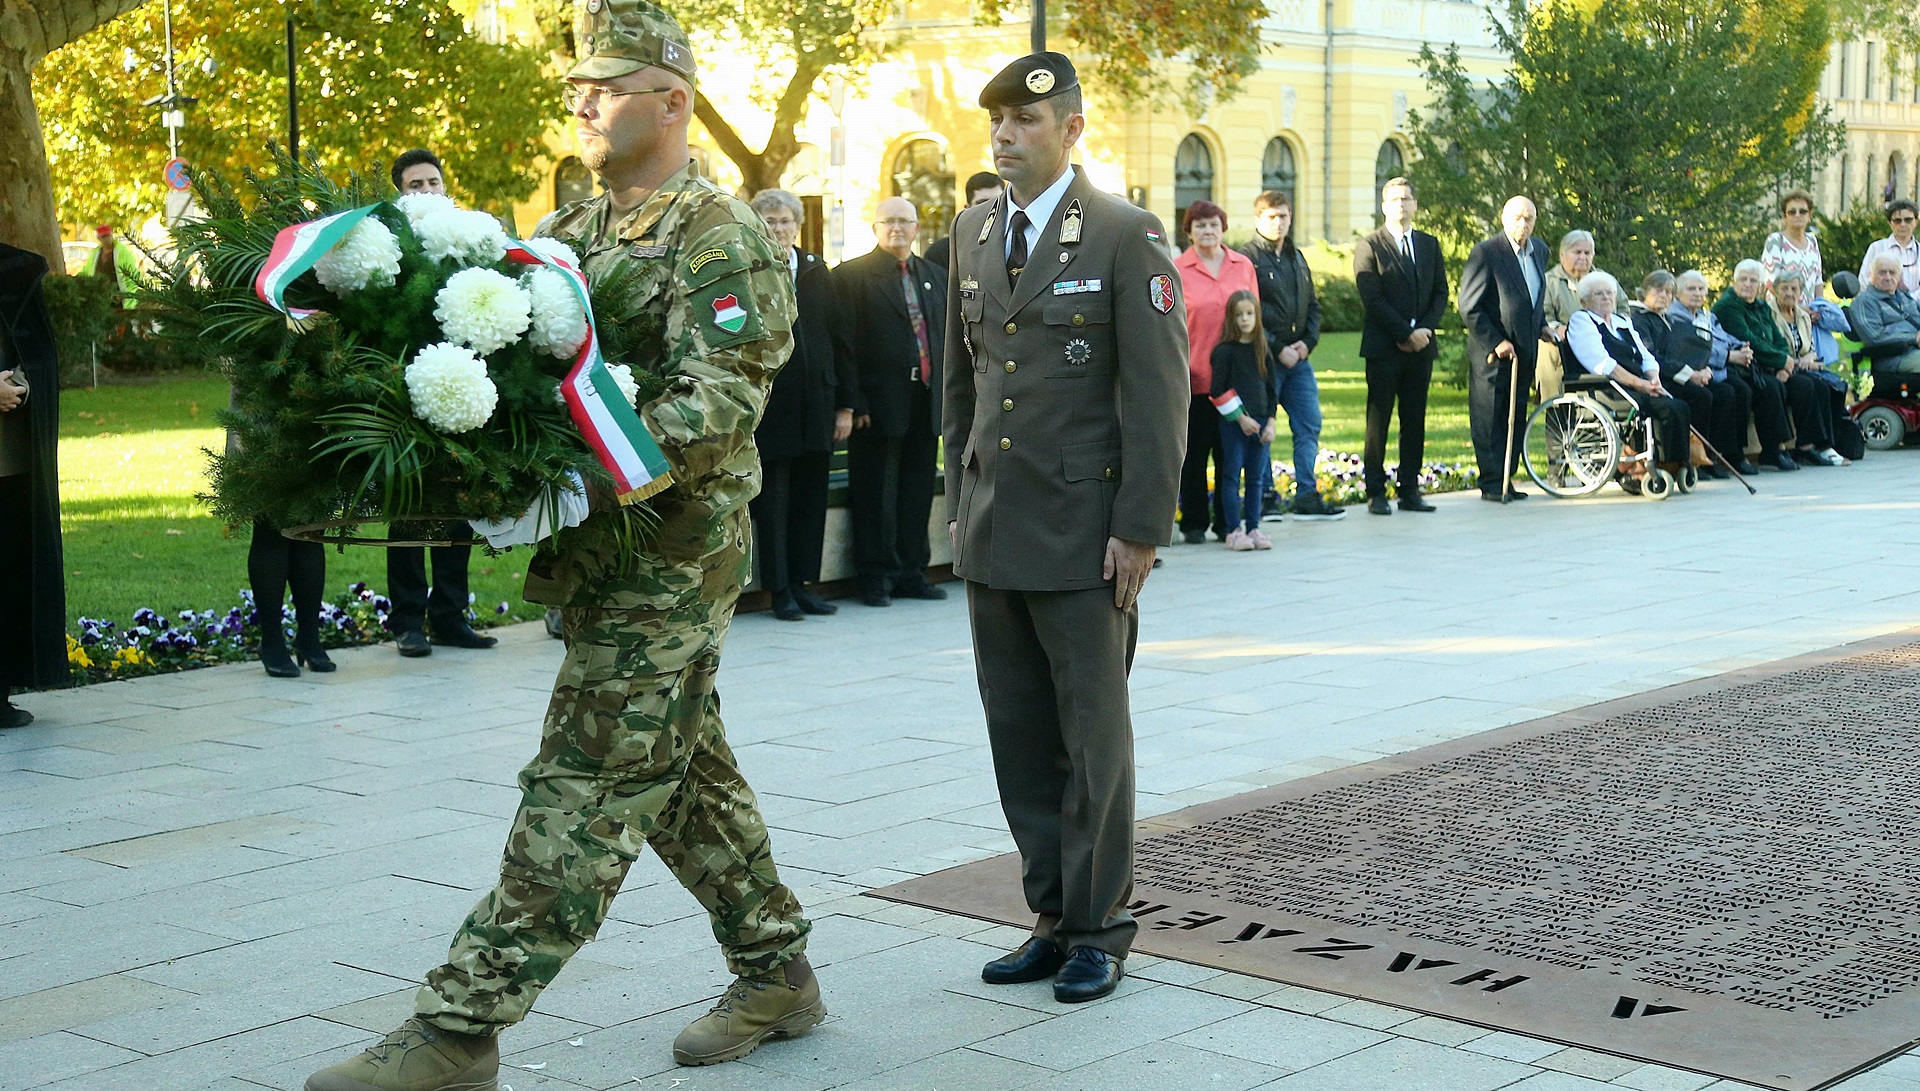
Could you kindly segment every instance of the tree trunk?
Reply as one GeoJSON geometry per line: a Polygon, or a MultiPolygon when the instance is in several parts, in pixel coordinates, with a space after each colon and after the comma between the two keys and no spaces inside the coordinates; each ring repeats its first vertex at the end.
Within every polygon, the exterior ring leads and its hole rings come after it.
{"type": "Polygon", "coordinates": [[[743,196],[750,196],[760,190],[777,187],[786,167],[799,151],[799,143],[795,137],[798,125],[803,120],[812,90],[823,70],[817,63],[802,61],[776,105],[774,122],[765,147],[758,153],[751,151],[736,131],[704,94],[696,95],[696,116],[724,153],[741,170],[743,196]]]}
{"type": "Polygon", "coordinates": [[[34,68],[47,54],[141,4],[146,0],[0,0],[0,240],[44,255],[56,272],[64,271],[61,236],[42,131],[30,84],[34,68]]]}

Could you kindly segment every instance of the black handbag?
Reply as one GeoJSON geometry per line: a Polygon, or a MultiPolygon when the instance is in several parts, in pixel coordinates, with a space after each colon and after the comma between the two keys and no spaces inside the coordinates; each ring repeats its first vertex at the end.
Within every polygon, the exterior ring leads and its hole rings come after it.
{"type": "Polygon", "coordinates": [[[1866,446],[1863,433],[1855,420],[1849,415],[1835,419],[1833,429],[1834,433],[1833,446],[1835,451],[1845,458],[1856,461],[1866,457],[1866,446]]]}

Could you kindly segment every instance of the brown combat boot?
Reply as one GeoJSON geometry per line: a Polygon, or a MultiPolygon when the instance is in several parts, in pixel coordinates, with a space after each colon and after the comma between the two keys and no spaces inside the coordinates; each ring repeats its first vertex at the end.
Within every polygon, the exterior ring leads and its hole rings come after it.
{"type": "Polygon", "coordinates": [[[359,1055],[315,1073],[305,1082],[306,1091],[497,1091],[498,1055],[497,1040],[492,1036],[464,1034],[445,1030],[412,1017],[378,1044],[359,1055]]]}
{"type": "Polygon", "coordinates": [[[690,1025],[674,1040],[673,1057],[681,1065],[709,1065],[743,1058],[768,1039],[797,1037],[824,1021],[827,1013],[814,975],[806,958],[800,955],[764,976],[738,977],[711,1011],[690,1025]]]}

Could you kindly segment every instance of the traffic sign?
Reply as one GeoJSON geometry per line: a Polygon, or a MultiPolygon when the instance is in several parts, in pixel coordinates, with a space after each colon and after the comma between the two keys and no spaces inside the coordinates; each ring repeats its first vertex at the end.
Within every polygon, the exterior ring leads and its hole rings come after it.
{"type": "Polygon", "coordinates": [[[190,181],[188,176],[187,161],[183,158],[176,158],[170,160],[163,169],[163,178],[170,189],[177,191],[184,191],[190,188],[190,181]]]}

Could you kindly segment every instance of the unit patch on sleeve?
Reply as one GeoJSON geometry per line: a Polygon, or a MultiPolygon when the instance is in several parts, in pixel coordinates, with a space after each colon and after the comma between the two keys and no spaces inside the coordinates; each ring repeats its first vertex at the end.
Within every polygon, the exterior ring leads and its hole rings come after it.
{"type": "Polygon", "coordinates": [[[738,333],[746,323],[748,312],[742,308],[736,295],[730,293],[714,300],[712,304],[714,312],[713,324],[728,333],[738,333]]]}
{"type": "Polygon", "coordinates": [[[692,274],[697,275],[703,267],[715,261],[726,261],[730,256],[724,248],[715,247],[704,251],[693,258],[689,264],[689,269],[692,274]]]}
{"type": "Polygon", "coordinates": [[[1164,315],[1170,313],[1175,301],[1174,289],[1171,277],[1165,274],[1157,274],[1149,279],[1149,300],[1155,310],[1164,315]]]}

